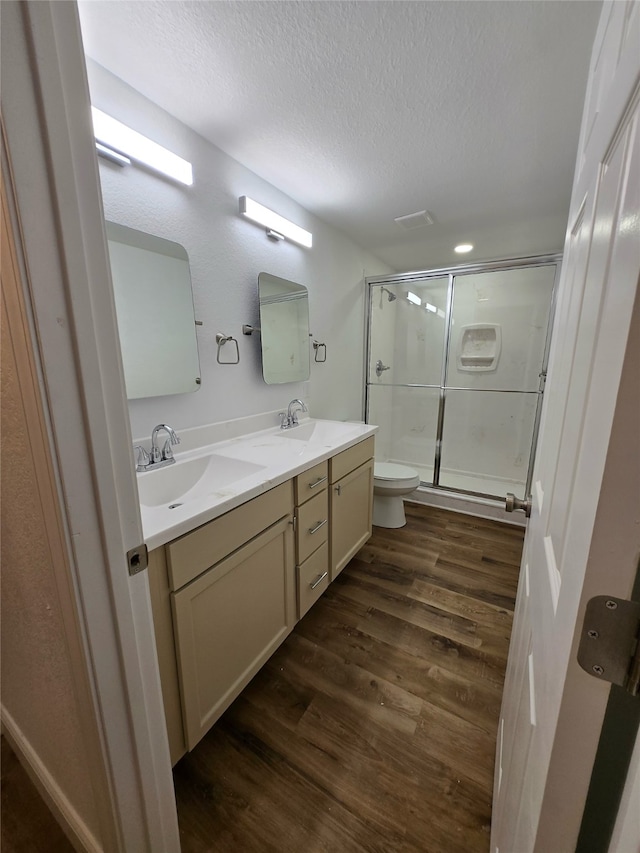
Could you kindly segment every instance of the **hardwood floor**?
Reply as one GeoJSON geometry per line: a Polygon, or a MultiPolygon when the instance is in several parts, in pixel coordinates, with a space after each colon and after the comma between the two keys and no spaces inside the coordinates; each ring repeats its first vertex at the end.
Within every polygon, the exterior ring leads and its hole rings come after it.
{"type": "Polygon", "coordinates": [[[1,746],[1,781],[0,848],[3,853],[62,853],[73,853],[74,849],[68,840],[3,736],[0,740],[1,746]]]}
{"type": "Polygon", "coordinates": [[[195,750],[179,762],[174,772],[183,853],[268,853],[317,853],[484,853],[488,850],[495,742],[523,536],[523,529],[407,503],[407,526],[399,531],[374,528],[374,535],[195,750]]]}
{"type": "MultiPolygon", "coordinates": [[[[175,767],[174,775],[183,853],[320,853],[486,853],[488,849],[495,740],[523,535],[522,529],[407,503],[407,527],[396,531],[376,528],[370,540],[201,743],[175,767]]],[[[67,853],[71,846],[2,737],[2,853],[67,853]]]]}

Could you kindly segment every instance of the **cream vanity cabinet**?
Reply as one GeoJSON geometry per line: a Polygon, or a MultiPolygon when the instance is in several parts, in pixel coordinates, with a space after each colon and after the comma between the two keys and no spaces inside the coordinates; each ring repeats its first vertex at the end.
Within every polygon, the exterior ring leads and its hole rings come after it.
{"type": "Polygon", "coordinates": [[[176,762],[187,749],[191,750],[241,691],[287,635],[296,622],[296,584],[294,559],[292,482],[287,482],[154,551],[150,555],[150,581],[156,638],[172,763],[176,762]]]}
{"type": "Polygon", "coordinates": [[[150,553],[149,580],[162,687],[172,764],[194,747],[261,667],[371,533],[373,470],[373,437],[345,451],[150,553]]]}
{"type": "Polygon", "coordinates": [[[370,437],[329,459],[330,499],[330,579],[333,581],[349,561],[371,536],[372,525],[374,461],[374,438],[370,437]]]}

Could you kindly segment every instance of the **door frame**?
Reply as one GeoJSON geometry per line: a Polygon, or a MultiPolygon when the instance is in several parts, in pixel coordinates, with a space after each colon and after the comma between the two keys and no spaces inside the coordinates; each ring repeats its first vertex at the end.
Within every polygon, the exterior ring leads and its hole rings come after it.
{"type": "Polygon", "coordinates": [[[105,767],[109,781],[111,817],[119,850],[176,853],[181,850],[146,571],[130,578],[125,553],[143,541],[132,454],[132,445],[106,244],[100,187],[90,114],[90,100],[76,3],[2,2],[3,55],[2,106],[29,285],[26,301],[32,312],[34,353],[41,367],[41,390],[63,516],[67,527],[70,564],[105,767]]]}

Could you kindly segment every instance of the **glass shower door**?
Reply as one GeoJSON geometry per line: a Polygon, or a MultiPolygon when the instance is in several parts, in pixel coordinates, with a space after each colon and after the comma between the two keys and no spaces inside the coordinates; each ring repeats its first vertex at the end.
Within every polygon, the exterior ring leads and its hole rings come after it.
{"type": "Polygon", "coordinates": [[[444,411],[439,478],[439,485],[447,488],[503,497],[510,491],[520,498],[525,497],[543,369],[556,266],[542,266],[459,275],[454,277],[451,327],[443,401],[444,411]]]}
{"type": "Polygon", "coordinates": [[[376,441],[376,459],[409,465],[418,472],[422,482],[432,484],[444,363],[449,275],[370,286],[370,337],[367,398],[367,421],[381,426],[376,441]]]}

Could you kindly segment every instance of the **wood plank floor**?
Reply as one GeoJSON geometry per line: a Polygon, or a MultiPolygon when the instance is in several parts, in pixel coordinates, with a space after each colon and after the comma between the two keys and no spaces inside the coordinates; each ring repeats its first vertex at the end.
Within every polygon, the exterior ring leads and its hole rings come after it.
{"type": "Polygon", "coordinates": [[[407,503],[407,526],[399,531],[374,528],[374,535],[195,750],[176,765],[174,773],[183,853],[268,853],[320,853],[484,853],[488,850],[495,741],[523,537],[523,529],[407,503]]]}
{"type": "MultiPolygon", "coordinates": [[[[523,535],[522,529],[407,503],[407,527],[396,531],[376,528],[370,540],[201,743],[176,766],[174,773],[183,853],[319,853],[486,853],[489,849],[490,808],[496,732],[523,535]]],[[[71,853],[71,846],[2,737],[2,853],[71,853]]]]}
{"type": "Polygon", "coordinates": [[[1,769],[0,849],[5,853],[74,853],[74,849],[16,757],[4,736],[2,736],[0,757],[1,769]]]}

